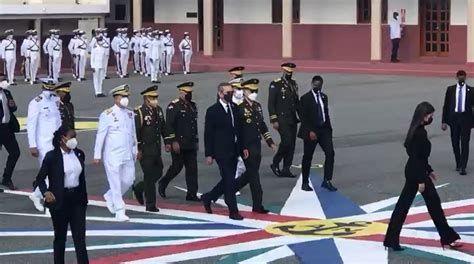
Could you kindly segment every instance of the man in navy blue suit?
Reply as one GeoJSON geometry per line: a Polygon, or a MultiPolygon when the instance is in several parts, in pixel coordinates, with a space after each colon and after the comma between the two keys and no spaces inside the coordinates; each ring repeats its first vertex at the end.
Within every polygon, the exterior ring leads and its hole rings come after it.
{"type": "Polygon", "coordinates": [[[235,193],[237,188],[235,180],[235,176],[238,158],[241,154],[245,160],[248,156],[248,151],[243,151],[240,142],[240,131],[239,108],[232,102],[233,90],[231,85],[227,83],[221,83],[218,87],[218,101],[206,110],[204,138],[206,161],[208,165],[212,165],[214,160],[216,160],[222,178],[216,186],[209,192],[202,195],[202,200],[207,213],[212,213],[211,204],[211,200],[217,200],[220,195],[224,192],[224,198],[229,210],[229,217],[234,220],[242,220],[243,218],[238,211],[235,193]]]}

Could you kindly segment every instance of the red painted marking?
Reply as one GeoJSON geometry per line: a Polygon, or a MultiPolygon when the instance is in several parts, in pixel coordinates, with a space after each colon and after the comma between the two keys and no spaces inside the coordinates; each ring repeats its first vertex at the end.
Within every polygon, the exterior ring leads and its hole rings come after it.
{"type": "MultiPolygon", "coordinates": [[[[444,209],[445,216],[449,216],[457,214],[469,213],[473,213],[474,211],[474,205],[464,205],[466,206],[461,206],[457,207],[444,209]]],[[[408,215],[405,221],[405,225],[424,221],[432,219],[431,218],[428,212],[424,213],[420,213],[416,214],[408,215]]],[[[390,219],[383,219],[376,222],[389,223],[390,219]]]]}
{"type": "Polygon", "coordinates": [[[129,253],[121,254],[113,256],[99,258],[97,259],[91,260],[91,263],[98,264],[107,264],[118,263],[137,260],[169,255],[206,249],[210,248],[236,244],[276,237],[276,235],[270,234],[264,231],[254,231],[249,233],[227,236],[225,237],[215,238],[204,241],[193,242],[180,245],[172,245],[146,249],[129,253]]]}

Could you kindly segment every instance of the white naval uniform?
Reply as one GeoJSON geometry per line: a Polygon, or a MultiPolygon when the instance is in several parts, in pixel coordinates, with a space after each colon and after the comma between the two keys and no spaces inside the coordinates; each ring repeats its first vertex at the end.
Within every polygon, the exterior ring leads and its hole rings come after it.
{"type": "Polygon", "coordinates": [[[104,35],[103,39],[104,41],[102,46],[105,50],[105,56],[104,65],[105,73],[104,80],[107,75],[107,71],[108,67],[110,53],[111,41],[109,37],[107,37],[104,35]]]}
{"type": "Polygon", "coordinates": [[[4,61],[4,66],[5,76],[9,84],[12,84],[14,79],[16,60],[16,49],[17,47],[16,40],[12,39],[4,39],[1,41],[0,48],[0,55],[1,57],[4,61]]]}
{"type": "Polygon", "coordinates": [[[30,79],[30,60],[26,53],[27,53],[28,42],[29,43],[31,39],[31,36],[27,36],[23,41],[20,47],[20,54],[23,58],[24,75],[25,81],[29,81],[30,79]]]}
{"type": "Polygon", "coordinates": [[[183,71],[185,74],[189,72],[190,71],[190,67],[191,57],[193,53],[192,48],[192,43],[191,39],[187,39],[183,38],[179,45],[179,49],[182,57],[183,71]]]}
{"type": "Polygon", "coordinates": [[[130,47],[133,52],[133,64],[135,73],[141,72],[142,71],[141,68],[140,47],[141,37],[133,36],[130,41],[130,47]]]}
{"type": "MultiPolygon", "coordinates": [[[[40,167],[46,154],[46,153],[53,149],[52,141],[54,132],[60,127],[62,122],[59,110],[59,98],[54,95],[49,96],[49,93],[54,94],[54,92],[44,91],[29,103],[27,117],[27,132],[29,148],[37,148],[38,152],[38,160],[40,167]]],[[[42,198],[42,194],[37,187],[33,194],[39,198],[42,198]]]]}
{"type": "Polygon", "coordinates": [[[68,49],[70,54],[72,58],[72,69],[73,77],[74,79],[78,78],[77,73],[77,59],[76,55],[77,51],[76,52],[77,47],[77,43],[76,42],[78,38],[79,37],[75,36],[71,38],[68,45],[68,49]]]}
{"type": "Polygon", "coordinates": [[[135,161],[137,153],[137,142],[135,129],[134,114],[131,110],[114,105],[114,106],[106,110],[100,115],[98,128],[94,151],[94,159],[102,159],[105,168],[110,189],[105,193],[104,197],[108,202],[112,201],[114,212],[125,211],[125,204],[122,197],[125,193],[132,185],[135,179],[135,161]]]}
{"type": "Polygon", "coordinates": [[[53,37],[49,39],[47,49],[49,57],[50,63],[50,78],[57,82],[59,77],[61,64],[62,56],[62,40],[58,38],[54,37],[53,37]]]}
{"type": "Polygon", "coordinates": [[[173,38],[165,37],[163,40],[165,48],[164,51],[164,67],[163,71],[168,74],[171,73],[171,68],[172,58],[174,54],[174,40],[173,38]]]}
{"type": "Polygon", "coordinates": [[[52,68],[50,56],[49,51],[49,43],[51,39],[51,37],[47,37],[44,42],[42,47],[43,49],[44,54],[48,57],[47,61],[48,73],[48,77],[51,78],[52,74],[52,68]]]}
{"type": "Polygon", "coordinates": [[[148,37],[146,35],[142,35],[140,38],[140,51],[141,73],[142,75],[146,75],[148,74],[150,70],[146,60],[145,49],[146,42],[148,41],[148,37]]]}
{"type": "Polygon", "coordinates": [[[116,53],[118,53],[117,59],[118,63],[119,74],[121,78],[122,78],[128,74],[128,69],[129,49],[130,51],[129,43],[129,39],[130,38],[121,36],[117,38],[116,49],[116,53]]]}
{"type": "Polygon", "coordinates": [[[148,36],[144,42],[145,61],[146,69],[147,69],[146,72],[147,75],[151,76],[152,72],[152,62],[151,55],[152,51],[151,47],[153,39],[152,37],[148,36]]]}
{"type": "MultiPolygon", "coordinates": [[[[37,75],[38,70],[40,66],[41,49],[40,44],[38,39],[34,37],[33,37],[28,41],[27,45],[26,56],[28,63],[29,67],[28,71],[30,76],[29,77],[31,85],[35,82],[37,75]]],[[[26,70],[26,62],[25,64],[25,72],[26,70]]]]}
{"type": "Polygon", "coordinates": [[[158,81],[158,79],[160,72],[160,67],[161,47],[161,42],[156,38],[155,38],[150,42],[150,46],[151,72],[151,81],[158,81]]]}
{"type": "Polygon", "coordinates": [[[77,63],[75,64],[76,68],[76,78],[80,78],[83,79],[85,75],[85,69],[87,58],[86,56],[88,47],[88,42],[86,38],[84,37],[78,37],[75,41],[75,49],[76,61],[77,63]]]}
{"type": "Polygon", "coordinates": [[[101,45],[105,41],[97,42],[97,40],[93,47],[91,47],[91,55],[90,60],[91,68],[94,69],[93,76],[93,83],[95,91],[95,95],[102,94],[102,87],[105,76],[104,60],[106,59],[106,53],[105,49],[101,45]]]}
{"type": "MultiPolygon", "coordinates": [[[[240,156],[239,155],[237,165],[235,177],[236,179],[240,177],[246,170],[246,167],[243,158],[240,156]]],[[[240,100],[234,97],[233,96],[232,100],[235,104],[239,105],[240,104],[244,101],[244,98],[240,99],[240,100]]]]}

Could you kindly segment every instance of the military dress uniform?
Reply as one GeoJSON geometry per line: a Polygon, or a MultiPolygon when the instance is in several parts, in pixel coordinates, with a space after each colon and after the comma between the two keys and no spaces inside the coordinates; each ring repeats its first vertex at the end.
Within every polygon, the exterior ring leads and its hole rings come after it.
{"type": "MultiPolygon", "coordinates": [[[[125,214],[125,204],[122,197],[133,184],[135,177],[135,161],[137,153],[137,146],[135,125],[134,118],[134,112],[123,106],[114,105],[114,106],[102,112],[100,116],[94,151],[94,160],[103,160],[109,186],[109,190],[104,195],[108,208],[111,213],[115,213],[116,219],[123,221],[128,221],[129,219],[125,214]]],[[[129,97],[129,86],[125,84],[112,89],[110,93],[114,96],[129,97]]]]}
{"type": "Polygon", "coordinates": [[[47,42],[45,41],[46,48],[47,52],[44,52],[49,55],[49,78],[52,79],[57,82],[59,78],[61,68],[62,52],[62,41],[59,37],[59,30],[56,29],[51,31],[51,36],[47,42]]]}
{"type": "Polygon", "coordinates": [[[184,32],[184,37],[181,41],[178,46],[182,56],[182,61],[183,73],[186,74],[190,72],[190,66],[191,58],[193,53],[192,46],[192,40],[191,40],[188,32],[184,32]]]}
{"type": "Polygon", "coordinates": [[[25,82],[29,82],[30,80],[30,61],[26,53],[27,53],[27,48],[28,44],[31,40],[32,36],[31,35],[32,30],[27,30],[25,33],[26,35],[20,47],[20,56],[23,57],[23,61],[21,67],[21,72],[23,73],[25,82]]]}
{"type": "Polygon", "coordinates": [[[165,75],[169,75],[171,72],[172,59],[175,51],[174,46],[174,38],[171,37],[171,33],[169,30],[165,30],[165,37],[163,38],[164,50],[164,67],[163,71],[165,75]]]}
{"type": "MultiPolygon", "coordinates": [[[[161,153],[161,137],[166,138],[166,127],[165,118],[161,107],[157,106],[156,108],[143,104],[135,109],[135,122],[138,145],[138,149],[141,154],[140,162],[144,175],[144,180],[138,183],[134,187],[134,191],[137,197],[142,199],[143,193],[145,193],[145,197],[146,209],[148,210],[156,208],[156,182],[162,177],[163,165],[161,153]]],[[[144,96],[158,97],[157,86],[152,86],[140,93],[144,96]]]]}
{"type": "Polygon", "coordinates": [[[141,56],[140,52],[141,48],[140,45],[141,39],[140,30],[134,30],[133,32],[134,34],[131,39],[130,42],[130,47],[131,51],[133,51],[132,61],[133,63],[134,73],[138,73],[142,72],[141,65],[141,56]]]}
{"type": "Polygon", "coordinates": [[[297,83],[292,78],[287,76],[292,73],[296,65],[292,63],[285,63],[281,65],[284,71],[286,72],[284,76],[271,82],[269,87],[268,108],[271,123],[278,122],[279,126],[278,131],[280,135],[281,141],[277,152],[273,159],[272,169],[277,176],[286,177],[296,177],[290,171],[294,155],[297,132],[297,125],[299,121],[297,113],[299,100],[297,83]],[[279,166],[280,161],[283,160],[283,169],[280,173],[279,166]]]}
{"type": "MultiPolygon", "coordinates": [[[[264,120],[262,106],[256,101],[250,101],[249,99],[245,99],[238,107],[240,108],[240,117],[242,126],[241,129],[242,148],[248,150],[249,154],[248,158],[244,160],[246,171],[237,181],[237,185],[239,190],[247,184],[250,185],[253,203],[252,207],[254,212],[265,213],[269,212],[262,207],[262,199],[263,193],[260,181],[259,170],[262,156],[261,153],[261,142],[262,137],[270,147],[275,144],[274,143],[264,120]]],[[[242,83],[243,88],[256,92],[258,91],[259,79],[251,79],[242,83]]]]}
{"type": "MultiPolygon", "coordinates": [[[[180,153],[171,152],[172,159],[172,163],[165,175],[159,182],[159,193],[162,197],[166,197],[165,190],[168,185],[180,172],[184,166],[186,170],[185,175],[187,187],[187,194],[186,199],[192,201],[199,201],[197,196],[198,186],[198,182],[197,178],[198,172],[197,162],[198,140],[197,120],[198,116],[197,108],[195,102],[180,98],[172,101],[168,106],[166,111],[167,127],[168,135],[165,140],[166,145],[170,145],[174,142],[178,143],[180,147],[180,153]]],[[[179,90],[191,93],[194,84],[190,81],[176,86],[179,90]]]]}
{"type": "Polygon", "coordinates": [[[5,31],[6,38],[1,41],[0,46],[0,56],[4,61],[4,71],[6,79],[9,85],[14,85],[14,79],[16,60],[16,54],[17,44],[15,39],[13,39],[13,28],[5,31]]]}
{"type": "Polygon", "coordinates": [[[62,126],[66,126],[70,128],[75,129],[75,122],[74,105],[70,101],[70,92],[71,82],[67,82],[56,86],[55,91],[56,93],[61,92],[63,92],[67,94],[69,94],[65,96],[69,97],[69,100],[60,100],[59,109],[59,110],[61,117],[62,122],[62,126]]]}
{"type": "Polygon", "coordinates": [[[35,84],[36,83],[37,75],[38,70],[40,66],[40,62],[41,50],[40,43],[38,38],[38,34],[36,30],[31,30],[31,35],[32,35],[30,39],[26,44],[25,59],[26,57],[25,66],[25,72],[28,72],[28,77],[31,85],[35,84]]]}

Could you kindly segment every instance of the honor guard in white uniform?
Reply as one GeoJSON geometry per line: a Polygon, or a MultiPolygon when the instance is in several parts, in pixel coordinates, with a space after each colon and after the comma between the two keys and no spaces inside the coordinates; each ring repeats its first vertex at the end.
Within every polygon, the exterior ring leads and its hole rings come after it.
{"type": "Polygon", "coordinates": [[[147,34],[148,30],[146,28],[142,28],[141,30],[140,45],[140,61],[141,65],[140,66],[141,70],[140,74],[143,75],[147,75],[149,70],[147,67],[148,66],[146,61],[145,48],[145,44],[148,39],[147,34]]]}
{"type": "Polygon", "coordinates": [[[151,28],[147,28],[147,31],[146,40],[144,40],[144,46],[145,60],[146,72],[145,76],[146,76],[150,77],[152,73],[151,59],[151,55],[152,51],[151,50],[151,45],[153,40],[153,36],[152,30],[151,28]]]}
{"type": "Polygon", "coordinates": [[[78,78],[77,71],[77,54],[76,56],[77,50],[77,41],[79,37],[79,29],[75,29],[72,31],[74,35],[70,40],[68,44],[68,50],[70,54],[72,59],[71,62],[71,67],[73,78],[76,79],[78,78]]]}
{"type": "Polygon", "coordinates": [[[139,73],[142,71],[141,66],[140,46],[141,40],[141,34],[140,30],[134,30],[133,32],[134,34],[131,39],[130,42],[130,48],[133,53],[133,58],[132,56],[133,61],[134,73],[139,73]]]}
{"type": "Polygon", "coordinates": [[[105,79],[109,79],[107,72],[109,60],[110,53],[111,41],[109,37],[108,36],[108,29],[106,28],[100,28],[101,34],[102,34],[104,38],[103,37],[104,42],[102,46],[104,47],[105,51],[104,70],[105,68],[105,79]]]}
{"type": "Polygon", "coordinates": [[[111,42],[111,47],[114,54],[115,59],[116,71],[116,72],[119,77],[123,74],[121,74],[120,66],[121,68],[120,61],[120,51],[118,47],[118,44],[121,33],[120,33],[122,29],[121,28],[117,28],[116,30],[116,34],[113,38],[111,42]]]}
{"type": "Polygon", "coordinates": [[[112,44],[112,49],[114,50],[116,57],[117,67],[117,71],[120,78],[124,78],[127,77],[128,68],[129,46],[129,40],[127,36],[127,29],[125,28],[121,28],[119,29],[118,30],[118,35],[113,39],[112,44]]]}
{"type": "Polygon", "coordinates": [[[21,72],[23,73],[25,82],[29,82],[30,80],[30,60],[26,54],[27,52],[28,43],[30,42],[31,38],[31,31],[33,30],[27,30],[25,33],[26,35],[20,47],[20,55],[22,58],[21,72]]]}
{"type": "Polygon", "coordinates": [[[50,79],[52,79],[56,82],[58,81],[60,73],[61,62],[62,58],[62,41],[59,37],[59,30],[55,29],[54,29],[50,38],[48,42],[47,51],[49,56],[50,66],[50,79]]]}
{"type": "Polygon", "coordinates": [[[160,67],[161,47],[161,41],[157,38],[158,34],[158,31],[153,31],[152,34],[152,39],[150,43],[150,49],[151,55],[150,53],[151,67],[151,82],[154,83],[159,83],[158,79],[160,76],[160,67]]]}
{"type": "MultiPolygon", "coordinates": [[[[55,84],[52,80],[42,80],[42,93],[29,102],[27,117],[27,134],[30,151],[32,156],[37,158],[40,165],[40,167],[46,154],[46,153],[53,149],[52,141],[54,132],[62,125],[61,116],[59,110],[59,99],[54,92],[55,84]]],[[[34,185],[35,189],[34,191],[30,196],[30,198],[33,202],[35,207],[38,211],[44,211],[44,207],[41,203],[42,195],[38,187],[34,185]]]]}
{"type": "Polygon", "coordinates": [[[46,38],[43,44],[42,49],[43,47],[43,52],[46,58],[47,62],[48,73],[48,77],[51,78],[52,74],[52,68],[49,52],[49,43],[51,40],[53,33],[53,31],[55,30],[51,29],[49,31],[49,37],[46,38]]]}
{"type": "Polygon", "coordinates": [[[192,41],[188,32],[184,32],[184,37],[180,43],[179,45],[179,49],[181,53],[182,58],[183,70],[184,74],[186,74],[190,72],[190,66],[191,58],[193,53],[192,46],[192,41]]]}
{"type": "Polygon", "coordinates": [[[75,42],[76,44],[76,50],[75,48],[76,54],[76,73],[77,81],[80,81],[85,80],[85,69],[87,58],[88,41],[83,30],[78,31],[78,37],[75,42]]]}
{"type": "Polygon", "coordinates": [[[13,29],[7,29],[5,33],[6,38],[1,41],[0,48],[0,57],[4,62],[4,71],[6,79],[9,85],[17,85],[14,83],[14,79],[16,60],[16,51],[17,45],[16,40],[13,39],[13,35],[14,31],[13,29]]]}
{"type": "Polygon", "coordinates": [[[115,214],[116,219],[120,221],[128,221],[129,219],[125,212],[125,204],[122,197],[132,185],[135,179],[135,162],[137,155],[137,143],[134,118],[134,112],[128,108],[129,86],[125,84],[115,88],[110,92],[113,96],[115,105],[103,112],[100,116],[94,152],[94,162],[97,166],[102,159],[105,169],[110,189],[105,193],[104,197],[110,212],[115,214]]]}
{"type": "Polygon", "coordinates": [[[169,75],[171,72],[171,68],[172,60],[174,53],[174,40],[171,36],[171,32],[169,30],[165,30],[164,39],[164,43],[165,49],[164,53],[165,53],[164,59],[165,59],[164,65],[165,67],[163,71],[165,72],[165,75],[169,75]]]}
{"type": "MultiPolygon", "coordinates": [[[[40,61],[41,51],[40,42],[38,38],[38,34],[36,29],[32,29],[34,30],[31,30],[31,39],[28,41],[25,54],[26,54],[26,58],[29,66],[28,71],[30,75],[30,84],[32,85],[36,83],[37,77],[37,73],[40,66],[40,61]]],[[[24,71],[27,71],[26,67],[24,71]]]]}
{"type": "Polygon", "coordinates": [[[95,92],[95,97],[107,97],[102,93],[103,81],[105,78],[105,70],[106,72],[104,60],[106,59],[106,54],[105,41],[103,35],[99,35],[92,40],[91,41],[91,52],[90,63],[93,70],[93,81],[95,92]]]}

